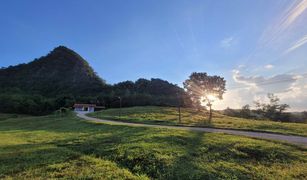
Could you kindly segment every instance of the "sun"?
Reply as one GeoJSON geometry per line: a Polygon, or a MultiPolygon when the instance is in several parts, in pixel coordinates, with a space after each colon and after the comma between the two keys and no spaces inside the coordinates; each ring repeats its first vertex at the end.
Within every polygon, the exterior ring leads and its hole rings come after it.
{"type": "Polygon", "coordinates": [[[217,100],[216,96],[210,94],[206,97],[208,97],[208,100],[212,102],[217,100]]]}
{"type": "Polygon", "coordinates": [[[219,99],[215,96],[211,94],[210,94],[206,96],[202,96],[200,99],[201,103],[201,106],[207,106],[208,101],[212,103],[213,102],[219,99]]]}

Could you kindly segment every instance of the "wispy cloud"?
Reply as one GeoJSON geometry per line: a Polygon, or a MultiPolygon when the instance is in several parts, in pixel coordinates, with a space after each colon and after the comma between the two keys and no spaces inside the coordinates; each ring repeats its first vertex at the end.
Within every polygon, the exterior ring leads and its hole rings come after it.
{"type": "Polygon", "coordinates": [[[302,46],[307,43],[307,35],[304,36],[293,44],[293,45],[284,52],[283,55],[287,54],[302,46]]]}
{"type": "Polygon", "coordinates": [[[291,9],[287,15],[282,23],[282,28],[286,28],[290,26],[307,8],[307,0],[303,0],[301,1],[292,9],[291,9]]]}
{"type": "Polygon", "coordinates": [[[275,67],[271,64],[268,64],[263,67],[266,69],[271,69],[275,67]]]}
{"type": "Polygon", "coordinates": [[[307,8],[307,0],[302,0],[300,1],[293,1],[293,3],[282,13],[281,17],[273,26],[269,26],[269,28],[265,30],[263,35],[260,40],[261,45],[265,46],[269,46],[281,37],[282,34],[293,25],[296,20],[300,17],[307,8]]]}
{"type": "Polygon", "coordinates": [[[174,33],[177,41],[180,46],[183,50],[185,50],[185,46],[183,42],[181,37],[179,35],[176,29],[174,27],[174,33]]]}
{"type": "Polygon", "coordinates": [[[236,43],[236,38],[232,36],[230,37],[228,37],[224,39],[220,42],[220,46],[224,48],[228,48],[232,46],[236,43]]]}
{"type": "MultiPolygon", "coordinates": [[[[251,62],[255,58],[259,58],[259,55],[263,54],[267,54],[265,52],[280,48],[284,43],[282,42],[288,42],[290,37],[292,37],[291,34],[293,34],[293,29],[297,24],[297,23],[302,21],[297,21],[301,16],[302,18],[305,11],[306,13],[307,5],[307,0],[297,0],[295,1],[287,1],[287,7],[280,15],[280,17],[273,22],[265,29],[260,37],[256,46],[252,51],[247,57],[246,59],[246,63],[251,62]],[[291,29],[292,32],[288,31],[291,29]]],[[[282,50],[281,53],[279,54],[282,54],[282,50]]],[[[300,29],[295,29],[298,30],[300,29]]]]}

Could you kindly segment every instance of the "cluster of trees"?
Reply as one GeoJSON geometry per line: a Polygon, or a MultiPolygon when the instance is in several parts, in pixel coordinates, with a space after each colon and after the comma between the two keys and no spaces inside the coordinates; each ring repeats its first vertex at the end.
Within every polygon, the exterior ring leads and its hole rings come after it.
{"type": "Polygon", "coordinates": [[[285,113],[285,112],[290,106],[287,104],[281,104],[279,103],[280,99],[276,96],[273,94],[268,93],[267,97],[269,100],[269,102],[267,103],[263,103],[259,101],[255,101],[256,110],[257,114],[261,115],[263,117],[276,121],[289,121],[289,113],[285,113]]]}
{"type": "Polygon", "coordinates": [[[250,119],[267,119],[275,121],[286,122],[306,122],[307,120],[307,112],[298,113],[296,114],[288,112],[285,112],[291,107],[287,104],[284,104],[280,103],[280,99],[275,95],[270,93],[267,95],[268,101],[269,102],[262,102],[259,100],[254,102],[255,108],[251,110],[251,106],[249,104],[245,105],[240,109],[233,109],[227,108],[223,113],[230,116],[239,117],[250,119]]]}
{"type": "Polygon", "coordinates": [[[90,102],[94,102],[99,105],[109,108],[120,107],[120,98],[122,107],[139,106],[153,105],[158,106],[177,106],[179,105],[187,107],[193,105],[190,99],[183,89],[174,84],[172,84],[167,81],[157,78],[153,78],[149,80],[142,78],[134,82],[132,81],[126,81],[111,85],[107,87],[98,95],[96,99],[92,99],[90,102]]]}

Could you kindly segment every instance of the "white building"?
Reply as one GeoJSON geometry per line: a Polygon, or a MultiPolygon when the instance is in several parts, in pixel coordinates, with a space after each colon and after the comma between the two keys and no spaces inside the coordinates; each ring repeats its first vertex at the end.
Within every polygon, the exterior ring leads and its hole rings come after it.
{"type": "Polygon", "coordinates": [[[87,113],[94,112],[95,110],[96,105],[94,104],[74,104],[74,111],[76,112],[80,112],[87,113]]]}

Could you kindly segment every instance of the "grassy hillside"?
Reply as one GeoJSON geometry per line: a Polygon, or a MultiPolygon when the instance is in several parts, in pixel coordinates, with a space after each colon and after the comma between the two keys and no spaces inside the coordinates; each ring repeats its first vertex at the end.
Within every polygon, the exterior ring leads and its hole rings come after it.
{"type": "MultiPolygon", "coordinates": [[[[262,131],[296,135],[307,136],[307,124],[289,123],[285,123],[269,121],[261,120],[254,120],[239,118],[231,117],[223,115],[216,113],[213,114],[213,119],[212,124],[207,124],[208,115],[206,111],[197,112],[195,109],[183,108],[181,109],[182,115],[182,120],[180,124],[184,125],[199,126],[207,126],[220,128],[243,129],[245,130],[262,131]]],[[[89,116],[100,118],[143,123],[155,124],[178,125],[178,108],[148,106],[149,107],[136,107],[117,109],[110,109],[90,114],[89,116]]]]}
{"type": "Polygon", "coordinates": [[[86,179],[204,179],[307,179],[307,149],[300,147],[275,142],[230,135],[211,133],[202,133],[164,129],[133,127],[88,123],[72,115],[62,117],[51,115],[43,117],[29,117],[11,118],[0,121],[0,179],[12,178],[21,179],[77,178],[86,179]]]}
{"type": "Polygon", "coordinates": [[[25,117],[28,115],[13,114],[10,114],[0,113],[0,121],[5,120],[12,118],[16,118],[25,117]]]}

